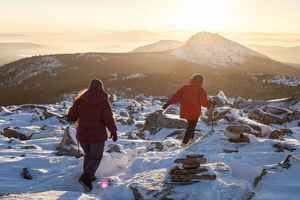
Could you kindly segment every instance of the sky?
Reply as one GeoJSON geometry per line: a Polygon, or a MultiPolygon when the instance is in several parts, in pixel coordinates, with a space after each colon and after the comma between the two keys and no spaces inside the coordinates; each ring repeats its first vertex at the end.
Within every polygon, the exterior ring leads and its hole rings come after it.
{"type": "Polygon", "coordinates": [[[225,32],[300,32],[300,0],[0,0],[0,11],[1,15],[0,22],[0,32],[47,32],[80,31],[84,32],[122,30],[153,30],[157,31],[176,30],[225,32]]]}

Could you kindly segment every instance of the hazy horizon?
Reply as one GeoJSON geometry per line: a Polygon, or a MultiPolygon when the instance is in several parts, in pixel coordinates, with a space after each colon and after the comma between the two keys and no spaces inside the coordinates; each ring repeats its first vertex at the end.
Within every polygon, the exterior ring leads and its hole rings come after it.
{"type": "Polygon", "coordinates": [[[183,30],[184,31],[199,31],[204,30],[212,32],[260,32],[275,33],[279,32],[292,33],[300,33],[300,28],[299,23],[300,15],[299,11],[300,2],[296,0],[270,0],[266,1],[254,0],[213,0],[209,1],[201,0],[124,0],[120,1],[116,0],[89,0],[88,2],[77,0],[54,0],[50,1],[28,0],[24,1],[10,0],[0,2],[1,22],[0,32],[41,32],[45,33],[62,32],[87,32],[136,30],[165,31],[183,30]]]}
{"type": "MultiPolygon", "coordinates": [[[[300,28],[299,24],[300,14],[299,10],[300,2],[295,0],[270,0],[266,1],[254,0],[213,0],[209,1],[201,0],[121,0],[91,0],[87,1],[73,0],[54,0],[50,1],[28,0],[24,1],[10,0],[2,0],[0,4],[0,11],[2,15],[0,19],[0,43],[31,43],[44,46],[42,48],[31,50],[14,49],[1,55],[6,62],[19,58],[33,55],[44,54],[88,52],[128,52],[138,47],[162,40],[176,40],[184,42],[195,33],[203,31],[218,33],[229,39],[251,48],[259,46],[278,47],[291,47],[300,46],[300,28]]],[[[293,55],[293,59],[299,55],[293,55]]]]}

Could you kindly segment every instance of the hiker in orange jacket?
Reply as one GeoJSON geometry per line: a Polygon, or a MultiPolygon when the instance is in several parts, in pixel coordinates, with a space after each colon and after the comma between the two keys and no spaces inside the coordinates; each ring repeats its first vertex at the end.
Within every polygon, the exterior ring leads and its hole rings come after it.
{"type": "Polygon", "coordinates": [[[196,74],[191,77],[190,84],[184,86],[176,92],[176,94],[171,97],[167,103],[163,105],[162,109],[165,110],[172,104],[180,104],[180,117],[187,120],[188,125],[185,134],[182,144],[184,146],[188,144],[194,137],[195,128],[197,124],[198,120],[201,115],[201,107],[209,107],[212,102],[208,101],[207,92],[202,88],[203,82],[203,76],[199,74],[196,74]]]}

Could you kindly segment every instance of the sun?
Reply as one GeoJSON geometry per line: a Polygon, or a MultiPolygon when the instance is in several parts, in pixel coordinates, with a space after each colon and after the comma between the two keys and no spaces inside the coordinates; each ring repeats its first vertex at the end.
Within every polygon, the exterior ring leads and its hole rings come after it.
{"type": "Polygon", "coordinates": [[[181,5],[180,3],[182,14],[182,18],[179,25],[187,29],[197,30],[201,29],[216,30],[221,30],[225,28],[230,22],[230,12],[231,6],[229,0],[182,0],[181,5]]]}

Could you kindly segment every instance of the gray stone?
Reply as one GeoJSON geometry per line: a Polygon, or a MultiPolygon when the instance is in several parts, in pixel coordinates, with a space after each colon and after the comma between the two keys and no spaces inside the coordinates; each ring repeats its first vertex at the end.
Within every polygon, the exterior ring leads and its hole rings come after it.
{"type": "Polygon", "coordinates": [[[156,133],[162,128],[172,128],[181,129],[186,128],[187,124],[185,120],[173,118],[169,118],[168,116],[163,114],[162,111],[158,111],[148,115],[145,121],[144,130],[146,130],[150,131],[151,134],[155,134],[156,133]]]}

